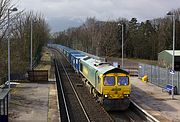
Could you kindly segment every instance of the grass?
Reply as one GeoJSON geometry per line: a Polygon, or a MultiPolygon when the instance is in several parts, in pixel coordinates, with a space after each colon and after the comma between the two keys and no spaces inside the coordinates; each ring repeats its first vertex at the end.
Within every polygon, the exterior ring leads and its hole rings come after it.
{"type": "Polygon", "coordinates": [[[40,62],[37,66],[36,68],[35,66],[35,70],[48,70],[48,79],[50,77],[51,71],[50,73],[51,69],[51,58],[52,54],[50,50],[48,48],[44,47],[41,53],[42,55],[40,62]]]}
{"type": "MultiPolygon", "coordinates": [[[[138,67],[138,63],[149,64],[149,65],[153,65],[157,66],[158,65],[158,61],[156,60],[149,60],[145,59],[131,58],[124,58],[124,64],[128,65],[126,66],[136,67],[137,68],[138,67]]],[[[108,57],[108,61],[112,62],[116,61],[120,63],[121,62],[121,58],[115,57],[108,57]]]]}
{"type": "Polygon", "coordinates": [[[49,70],[51,63],[51,56],[50,52],[47,48],[43,48],[42,52],[42,56],[40,62],[36,68],[34,69],[39,70],[49,70]]]}
{"type": "Polygon", "coordinates": [[[132,58],[128,58],[127,60],[139,63],[143,63],[153,65],[158,65],[158,61],[157,60],[153,60],[141,59],[132,58]]]}

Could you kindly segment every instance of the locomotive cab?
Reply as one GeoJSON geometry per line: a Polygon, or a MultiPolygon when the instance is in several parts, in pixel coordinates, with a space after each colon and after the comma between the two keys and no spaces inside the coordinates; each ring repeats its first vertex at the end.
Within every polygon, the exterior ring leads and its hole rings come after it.
{"type": "Polygon", "coordinates": [[[129,98],[130,96],[130,85],[129,76],[127,75],[122,74],[118,73],[116,74],[112,74],[104,75],[103,80],[103,91],[102,91],[104,98],[113,99],[118,99],[127,98],[125,97],[129,98]]]}
{"type": "Polygon", "coordinates": [[[131,89],[130,77],[128,73],[120,69],[114,69],[114,71],[113,70],[110,72],[105,73],[102,77],[102,87],[103,85],[102,89],[103,105],[105,109],[109,111],[110,110],[126,110],[129,106],[130,102],[129,97],[130,97],[131,89]],[[113,72],[115,71],[115,73],[113,72]]]}

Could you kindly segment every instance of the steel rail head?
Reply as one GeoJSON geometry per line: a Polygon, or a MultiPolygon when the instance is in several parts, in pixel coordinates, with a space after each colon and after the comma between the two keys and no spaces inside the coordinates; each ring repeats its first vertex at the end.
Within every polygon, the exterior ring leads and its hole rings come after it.
{"type": "Polygon", "coordinates": [[[65,108],[68,121],[69,122],[71,122],[68,109],[66,100],[64,92],[61,81],[61,79],[58,66],[56,61],[55,60],[55,65],[57,72],[58,77],[61,89],[61,91],[62,95],[65,108]]]}
{"type": "Polygon", "coordinates": [[[80,105],[83,111],[84,115],[85,115],[88,122],[91,122],[89,117],[88,116],[87,112],[86,112],[84,107],[75,89],[69,76],[66,70],[65,69],[65,68],[61,61],[60,62],[67,77],[73,90],[80,105]]]}

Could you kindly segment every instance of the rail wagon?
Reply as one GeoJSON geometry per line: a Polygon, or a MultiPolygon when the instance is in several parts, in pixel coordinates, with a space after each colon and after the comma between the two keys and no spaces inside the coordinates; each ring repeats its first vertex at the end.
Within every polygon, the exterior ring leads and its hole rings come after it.
{"type": "Polygon", "coordinates": [[[79,73],[79,60],[87,56],[83,54],[83,53],[76,50],[74,50],[70,48],[63,46],[58,47],[62,49],[60,49],[61,51],[61,53],[62,51],[68,61],[72,66],[75,70],[75,71],[79,73]]]}
{"type": "Polygon", "coordinates": [[[74,56],[72,55],[81,55],[79,52],[75,51],[70,51],[69,54],[68,59],[71,65],[73,65],[74,57],[73,59],[74,56]]]}
{"type": "Polygon", "coordinates": [[[80,67],[79,63],[80,65],[80,59],[82,59],[86,57],[88,57],[82,54],[72,54],[71,57],[71,63],[73,67],[76,71],[78,73],[79,73],[80,67]]]}

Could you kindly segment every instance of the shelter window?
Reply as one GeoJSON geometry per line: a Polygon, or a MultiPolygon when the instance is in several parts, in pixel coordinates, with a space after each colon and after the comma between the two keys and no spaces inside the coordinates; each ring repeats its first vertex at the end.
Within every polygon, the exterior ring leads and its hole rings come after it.
{"type": "Polygon", "coordinates": [[[129,78],[126,76],[122,76],[124,77],[118,77],[118,85],[125,85],[123,86],[129,85],[129,78]]]}
{"type": "Polygon", "coordinates": [[[108,76],[104,77],[104,85],[108,86],[112,86],[115,85],[115,77],[111,76],[108,76]]]}

